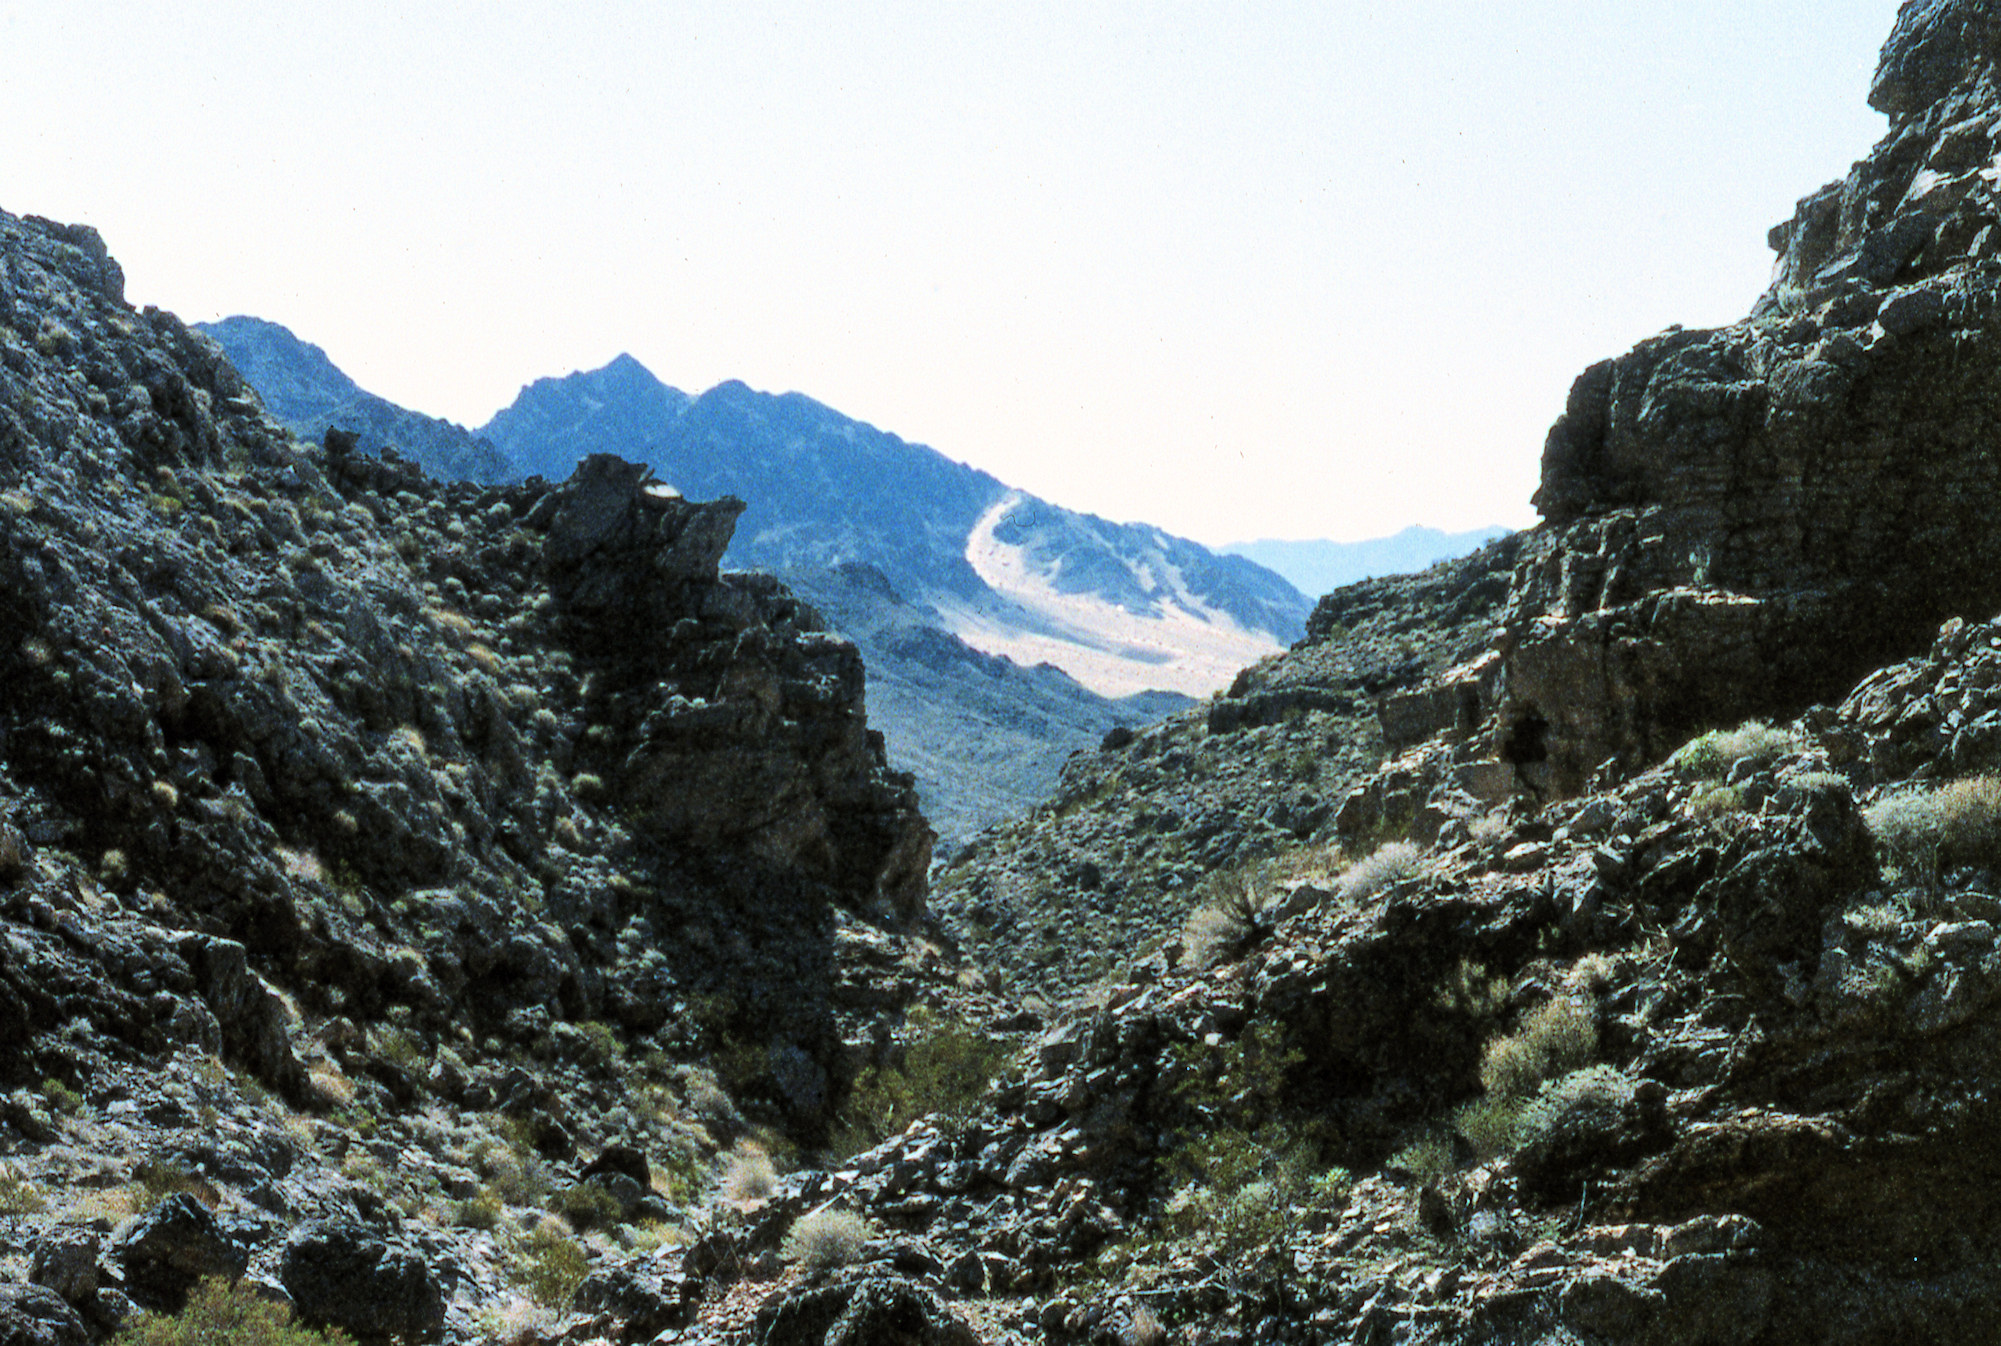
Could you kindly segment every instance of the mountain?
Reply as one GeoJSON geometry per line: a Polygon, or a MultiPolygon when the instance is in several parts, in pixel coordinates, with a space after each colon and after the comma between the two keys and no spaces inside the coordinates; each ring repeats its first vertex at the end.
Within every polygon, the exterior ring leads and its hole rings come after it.
{"type": "Polygon", "coordinates": [[[336,367],[319,347],[303,342],[281,325],[250,317],[238,316],[195,326],[216,341],[278,419],[303,438],[316,443],[330,425],[358,434],[362,451],[372,454],[391,444],[437,479],[499,483],[520,476],[514,465],[489,442],[458,425],[402,408],[362,389],[336,367]]]}
{"type": "Polygon", "coordinates": [[[664,480],[694,498],[734,495],[750,503],[728,561],[796,576],[855,562],[879,569],[900,593],[936,608],[950,631],[981,650],[1055,663],[1101,694],[1114,696],[1151,688],[1201,696],[1227,682],[1239,667],[1298,638],[1311,603],[1277,575],[1248,562],[1223,557],[1144,525],[1119,524],[1061,509],[1005,486],[990,475],[846,417],[800,394],[770,395],[730,381],[691,399],[658,383],[628,356],[601,369],[533,383],[480,432],[514,460],[558,471],[588,452],[614,452],[647,464],[664,480]]]}
{"type": "Polygon", "coordinates": [[[1509,532],[1498,526],[1453,533],[1415,524],[1387,537],[1348,543],[1319,540],[1289,540],[1267,539],[1229,544],[1219,550],[1227,554],[1243,556],[1285,577],[1302,592],[1317,595],[1364,579],[1417,572],[1437,562],[1463,556],[1509,532]]]}
{"type": "Polygon", "coordinates": [[[137,1326],[140,1311],[187,1318],[140,1329],[227,1346],[278,1333],[231,1317],[290,1313],[364,1343],[494,1340],[496,1304],[534,1325],[568,1308],[593,1255],[573,1229],[682,1219],[738,1136],[825,1136],[860,1071],[886,1059],[900,1007],[946,984],[923,930],[931,839],[908,776],[891,770],[865,716],[860,655],[771,577],[719,570],[742,504],[675,498],[636,465],[593,456],[559,485],[442,482],[337,430],[308,445],[272,416],[216,342],[164,312],[127,305],[120,271],[93,230],[0,213],[0,884],[0,1210],[0,1340],[80,1346],[137,1326]],[[520,1205],[571,1214],[535,1236],[509,1210],[520,1205]]]}

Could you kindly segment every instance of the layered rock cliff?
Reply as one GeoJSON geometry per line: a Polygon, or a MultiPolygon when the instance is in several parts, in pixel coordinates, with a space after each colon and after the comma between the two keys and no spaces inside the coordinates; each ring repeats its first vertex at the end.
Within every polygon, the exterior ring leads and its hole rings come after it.
{"type": "Polygon", "coordinates": [[[1770,239],[1781,256],[1772,286],[1745,321],[1717,331],[1669,331],[1583,373],[1548,438],[1536,502],[1545,520],[1529,542],[1507,616],[1498,745],[1560,790],[1574,790],[1607,759],[1629,768],[1657,759],[1699,727],[1738,715],[1787,712],[1837,696],[1867,669],[1920,648],[1945,617],[2001,609],[2001,543],[1990,524],[2001,497],[2001,460],[1997,460],[1996,305],[2001,292],[2001,170],[1996,170],[1995,23],[1981,4],[1906,4],[1886,48],[1870,101],[1892,119],[1888,135],[1843,178],[1808,197],[1770,239]]]}

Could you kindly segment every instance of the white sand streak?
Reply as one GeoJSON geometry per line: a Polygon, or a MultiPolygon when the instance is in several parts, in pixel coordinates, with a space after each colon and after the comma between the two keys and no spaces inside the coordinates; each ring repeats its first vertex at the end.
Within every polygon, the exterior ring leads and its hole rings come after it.
{"type": "Polygon", "coordinates": [[[1171,690],[1200,697],[1227,685],[1239,669],[1284,647],[1266,633],[1248,630],[1190,594],[1178,570],[1159,552],[1134,566],[1143,586],[1158,582],[1167,595],[1156,614],[1133,613],[1096,595],[1063,593],[1032,565],[1027,549],[998,540],[995,529],[1022,497],[1017,491],[1003,498],[981,517],[968,538],[966,558],[983,581],[1021,611],[984,612],[966,604],[943,605],[943,614],[954,633],[972,647],[1028,665],[1050,662],[1102,696],[1120,696],[1151,689],[1171,690]]]}

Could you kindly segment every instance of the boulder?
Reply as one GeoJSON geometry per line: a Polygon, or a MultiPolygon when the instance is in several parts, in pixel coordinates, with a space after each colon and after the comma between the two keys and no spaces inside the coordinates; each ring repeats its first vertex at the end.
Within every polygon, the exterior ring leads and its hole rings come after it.
{"type": "Polygon", "coordinates": [[[286,1241],[279,1276],[301,1319],[310,1325],[340,1328],[363,1342],[396,1337],[408,1340],[432,1340],[441,1334],[446,1316],[441,1287],[420,1255],[355,1219],[337,1218],[309,1224],[286,1241]]]}
{"type": "Polygon", "coordinates": [[[89,1346],[92,1337],[76,1310],[53,1290],[41,1285],[0,1284],[0,1346],[89,1346]]]}
{"type": "Polygon", "coordinates": [[[243,1274],[249,1264],[249,1252],[235,1241],[206,1206],[187,1193],[174,1193],[123,1226],[113,1241],[111,1255],[122,1270],[128,1287],[141,1298],[169,1308],[176,1308],[188,1292],[201,1278],[216,1276],[234,1278],[243,1274]]]}

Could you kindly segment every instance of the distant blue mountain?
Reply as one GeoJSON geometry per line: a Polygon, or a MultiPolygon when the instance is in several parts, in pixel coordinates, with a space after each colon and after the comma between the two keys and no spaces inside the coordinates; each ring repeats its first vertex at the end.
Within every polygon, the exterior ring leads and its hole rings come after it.
{"type": "Polygon", "coordinates": [[[1499,525],[1455,534],[1424,526],[1410,526],[1391,536],[1350,543],[1316,540],[1263,540],[1225,545],[1219,551],[1247,558],[1281,575],[1306,594],[1319,595],[1362,579],[1418,572],[1439,561],[1461,557],[1512,531],[1499,525]]]}
{"type": "Polygon", "coordinates": [[[231,362],[259,393],[268,411],[304,440],[319,442],[330,425],[356,433],[361,450],[372,455],[391,444],[435,478],[493,484],[521,476],[515,465],[489,441],[452,422],[408,410],[361,389],[316,346],[302,341],[281,325],[253,317],[237,316],[195,326],[220,344],[231,362]]]}

